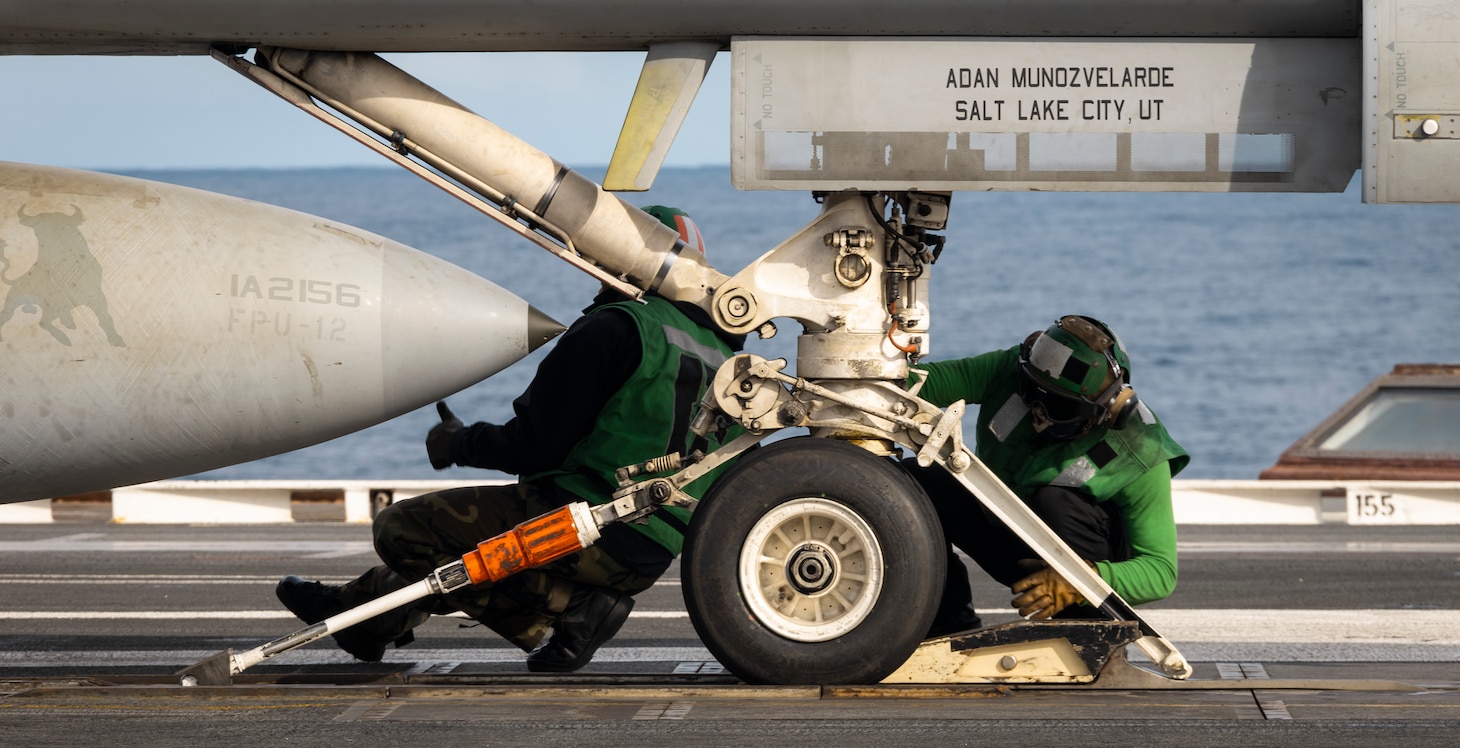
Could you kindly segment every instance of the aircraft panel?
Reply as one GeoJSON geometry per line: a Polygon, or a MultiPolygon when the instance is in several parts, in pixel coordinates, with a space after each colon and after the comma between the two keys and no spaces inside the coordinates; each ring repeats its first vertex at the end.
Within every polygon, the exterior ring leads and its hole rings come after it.
{"type": "Polygon", "coordinates": [[[1460,61],[1460,11],[1454,6],[1416,0],[1370,0],[1367,5],[1365,121],[1369,124],[1369,146],[1364,167],[1364,202],[1391,203],[1460,203],[1460,182],[1453,178],[1460,166],[1460,61]]]}
{"type": "Polygon", "coordinates": [[[745,38],[733,43],[732,167],[735,184],[742,189],[852,189],[1136,191],[1342,191],[1358,167],[1360,158],[1360,46],[1357,40],[1277,39],[1222,40],[936,39],[825,39],[745,38]]]}
{"type": "Polygon", "coordinates": [[[652,42],[716,40],[723,43],[742,35],[1045,36],[1125,36],[1356,37],[1360,23],[1359,0],[1028,0],[905,0],[894,6],[868,0],[752,0],[603,2],[599,0],[470,0],[131,0],[120,13],[114,0],[73,0],[63,3],[9,2],[0,9],[0,54],[206,54],[213,43],[341,51],[554,51],[643,50],[652,42]]]}

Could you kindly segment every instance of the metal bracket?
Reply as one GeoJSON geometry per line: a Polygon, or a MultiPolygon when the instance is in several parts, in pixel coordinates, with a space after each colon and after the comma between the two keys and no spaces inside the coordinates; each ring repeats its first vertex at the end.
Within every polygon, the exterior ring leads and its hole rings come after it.
{"type": "MultiPolygon", "coordinates": [[[[653,478],[624,486],[615,491],[611,501],[594,507],[591,512],[599,529],[615,522],[633,522],[645,518],[663,506],[678,506],[692,511],[698,500],[681,489],[758,443],[768,432],[743,434],[695,463],[669,476],[653,478]]],[[[637,473],[631,469],[619,469],[627,478],[637,473]]]]}
{"type": "Polygon", "coordinates": [[[899,669],[885,679],[883,683],[1090,683],[1100,677],[1107,664],[1123,652],[1124,646],[1140,638],[1139,624],[1129,621],[1022,621],[926,640],[899,669]]]}
{"type": "Polygon", "coordinates": [[[950,405],[933,423],[931,432],[916,457],[919,466],[928,467],[935,462],[942,463],[945,459],[953,472],[962,472],[970,467],[969,454],[965,448],[962,436],[962,420],[965,410],[965,402],[960,400],[950,405]],[[950,445],[947,455],[943,457],[943,448],[946,443],[950,445]]]}
{"type": "Polygon", "coordinates": [[[1420,692],[1422,687],[1397,681],[1372,679],[1173,679],[1129,660],[1127,646],[1142,637],[1138,622],[1071,620],[1067,621],[1021,621],[925,640],[903,666],[881,682],[888,684],[994,684],[1023,689],[1045,690],[1078,686],[1083,689],[1104,690],[1231,691],[1300,690],[1420,692]]]}

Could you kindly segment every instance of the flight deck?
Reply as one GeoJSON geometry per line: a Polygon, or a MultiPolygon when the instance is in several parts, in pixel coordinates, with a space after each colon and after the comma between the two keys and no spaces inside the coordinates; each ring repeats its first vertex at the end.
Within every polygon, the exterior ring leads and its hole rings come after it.
{"type": "MultiPolygon", "coordinates": [[[[529,674],[522,653],[466,619],[439,617],[419,628],[414,645],[387,651],[382,663],[357,663],[326,640],[286,653],[234,677],[233,686],[181,686],[176,671],[225,648],[249,649],[301,626],[272,598],[275,581],[292,572],[340,583],[374,562],[367,527],[335,523],[231,526],[124,525],[100,522],[0,526],[0,720],[8,741],[32,746],[102,737],[114,743],[195,744],[199,731],[255,741],[349,735],[370,742],[480,733],[496,743],[638,745],[692,738],[702,744],[755,744],[789,737],[870,745],[909,742],[1008,744],[1035,730],[1072,740],[1227,745],[1326,741],[1333,746],[1409,740],[1426,745],[1454,744],[1460,711],[1460,542],[1447,527],[1257,526],[1181,527],[1181,583],[1171,599],[1141,609],[1194,663],[1193,678],[1156,688],[1117,682],[1066,686],[980,685],[761,686],[745,684],[714,660],[695,635],[684,609],[677,566],[642,596],[626,626],[582,672],[566,675],[529,674]]],[[[974,569],[975,601],[988,626],[1013,620],[1006,593],[974,569]]]]}

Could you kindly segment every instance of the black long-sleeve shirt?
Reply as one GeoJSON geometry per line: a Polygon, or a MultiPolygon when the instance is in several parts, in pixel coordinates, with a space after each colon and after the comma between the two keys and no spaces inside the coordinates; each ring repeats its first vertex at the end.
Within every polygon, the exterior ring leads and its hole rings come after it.
{"type": "Polygon", "coordinates": [[[455,462],[464,466],[499,470],[518,475],[531,475],[558,467],[577,443],[589,434],[606,402],[625,383],[640,363],[642,348],[636,324],[628,315],[614,312],[587,314],[598,306],[624,299],[612,292],[600,294],[560,338],[540,364],[529,386],[513,403],[515,417],[502,425],[480,422],[465,428],[455,444],[455,462]]]}
{"type": "MultiPolygon", "coordinates": [[[[564,334],[540,364],[526,391],[513,402],[514,418],[501,425],[479,422],[464,428],[454,443],[453,456],[456,464],[526,475],[547,471],[560,465],[578,442],[590,435],[605,404],[627,381],[640,364],[643,349],[637,326],[630,316],[613,310],[596,314],[588,314],[599,306],[626,299],[614,291],[603,291],[564,334]]],[[[619,561],[641,573],[657,577],[673,559],[662,546],[621,524],[605,526],[599,546],[619,561]]],[[[705,311],[689,303],[675,302],[675,307],[698,324],[716,331],[734,351],[742,349],[745,336],[733,336],[718,330],[705,311]]],[[[564,504],[578,498],[544,485],[554,504],[564,504]]]]}
{"type": "MultiPolygon", "coordinates": [[[[642,358],[642,345],[635,322],[628,315],[615,312],[588,314],[599,306],[625,300],[623,295],[608,289],[599,294],[555,344],[539,366],[526,391],[513,402],[515,417],[502,425],[478,422],[465,428],[455,444],[454,457],[458,465],[499,470],[518,475],[530,475],[558,467],[577,443],[590,434],[604,405],[632,375],[642,358]]],[[[704,310],[686,302],[674,302],[678,309],[696,323],[717,332],[734,351],[744,346],[744,336],[731,335],[718,330],[704,310]]]]}

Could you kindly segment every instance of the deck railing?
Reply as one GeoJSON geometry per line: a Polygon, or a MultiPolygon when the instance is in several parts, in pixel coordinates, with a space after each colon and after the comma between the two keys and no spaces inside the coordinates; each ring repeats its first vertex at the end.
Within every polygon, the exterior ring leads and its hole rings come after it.
{"type": "MultiPolygon", "coordinates": [[[[423,480],[365,480],[335,481],[279,480],[198,481],[178,480],[136,485],[85,496],[0,505],[0,523],[42,523],[90,520],[132,524],[262,524],[316,521],[366,523],[386,504],[437,490],[463,485],[463,481],[423,480]]],[[[1173,501],[1177,525],[1246,524],[1303,525],[1328,524],[1375,525],[1460,525],[1460,482],[1336,481],[1178,480],[1173,481],[1173,501]]]]}

